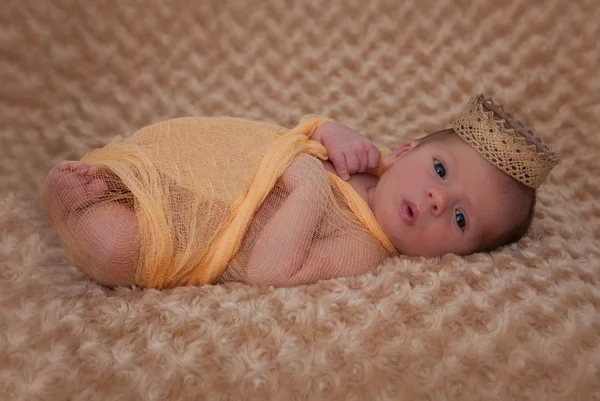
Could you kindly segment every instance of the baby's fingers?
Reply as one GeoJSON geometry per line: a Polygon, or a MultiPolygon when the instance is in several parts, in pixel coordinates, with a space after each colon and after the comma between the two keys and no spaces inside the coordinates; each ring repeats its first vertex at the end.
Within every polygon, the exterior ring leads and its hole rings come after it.
{"type": "Polygon", "coordinates": [[[376,169],[379,165],[381,155],[380,151],[377,147],[373,146],[369,149],[368,156],[368,161],[367,168],[370,169],[376,169]]]}
{"type": "Polygon", "coordinates": [[[351,174],[354,174],[360,171],[361,166],[361,162],[359,156],[353,152],[347,152],[344,154],[346,163],[347,176],[340,176],[342,179],[347,180],[351,174]]]}
{"type": "Polygon", "coordinates": [[[329,159],[333,164],[338,174],[342,179],[346,180],[349,178],[350,174],[349,174],[344,153],[341,152],[329,153],[329,159]]]}
{"type": "Polygon", "coordinates": [[[365,172],[368,167],[368,152],[366,147],[363,147],[360,151],[356,153],[356,155],[358,163],[357,169],[355,172],[361,173],[365,172]]]}

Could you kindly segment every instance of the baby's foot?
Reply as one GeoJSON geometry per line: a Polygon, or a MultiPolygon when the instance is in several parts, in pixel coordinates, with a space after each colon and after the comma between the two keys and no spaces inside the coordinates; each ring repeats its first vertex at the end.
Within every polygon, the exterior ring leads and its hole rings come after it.
{"type": "Polygon", "coordinates": [[[90,205],[96,202],[107,192],[108,188],[107,184],[99,177],[97,168],[82,162],[66,161],[53,168],[46,178],[44,189],[43,200],[44,208],[46,212],[52,220],[65,218],[68,213],[78,210],[85,206],[90,205]]]}

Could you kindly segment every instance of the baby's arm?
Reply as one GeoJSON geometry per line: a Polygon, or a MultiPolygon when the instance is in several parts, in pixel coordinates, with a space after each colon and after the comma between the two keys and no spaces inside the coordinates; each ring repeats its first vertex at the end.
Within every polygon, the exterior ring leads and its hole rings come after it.
{"type": "Polygon", "coordinates": [[[321,170],[321,162],[306,156],[301,156],[286,171],[281,178],[281,184],[291,192],[273,213],[256,239],[251,251],[247,268],[249,282],[260,285],[272,285],[283,287],[300,285],[337,277],[358,275],[374,269],[381,263],[385,256],[374,239],[365,234],[364,238],[359,235],[349,235],[330,233],[324,238],[316,240],[314,234],[322,222],[327,209],[328,199],[321,188],[330,185],[325,174],[315,171],[314,163],[321,170]],[[308,176],[306,171],[313,171],[308,176]]]}
{"type": "Polygon", "coordinates": [[[254,284],[283,286],[293,276],[299,272],[305,263],[311,247],[314,234],[323,216],[326,200],[319,189],[325,182],[315,182],[315,179],[327,180],[324,174],[314,174],[307,175],[306,171],[313,170],[309,163],[321,163],[317,160],[309,160],[310,156],[300,156],[285,172],[281,178],[281,183],[290,193],[272,214],[256,240],[251,252],[247,268],[249,281],[254,284]]]}
{"type": "Polygon", "coordinates": [[[272,285],[280,287],[288,287],[311,283],[321,280],[363,274],[376,268],[386,255],[373,243],[366,239],[357,238],[350,235],[341,235],[317,240],[313,240],[313,235],[326,210],[324,201],[315,198],[322,196],[319,192],[297,186],[275,213],[256,241],[249,260],[248,269],[249,282],[259,285],[272,285]]]}

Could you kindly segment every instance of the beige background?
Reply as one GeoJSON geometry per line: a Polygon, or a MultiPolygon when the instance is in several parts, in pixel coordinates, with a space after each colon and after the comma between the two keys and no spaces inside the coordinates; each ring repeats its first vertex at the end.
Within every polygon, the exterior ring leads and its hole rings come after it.
{"type": "Polygon", "coordinates": [[[600,195],[600,47],[600,5],[596,0],[479,2],[461,1],[297,1],[277,0],[238,2],[233,0],[96,2],[4,0],[0,12],[0,308],[0,399],[243,399],[565,400],[600,400],[600,206],[596,200],[600,195]],[[372,274],[292,289],[254,288],[242,285],[184,288],[162,292],[123,289],[111,292],[88,281],[69,264],[39,208],[39,192],[45,173],[62,159],[77,159],[90,149],[156,121],[183,115],[228,115],[261,119],[292,127],[304,113],[322,113],[350,124],[386,147],[447,125],[471,95],[482,91],[506,104],[554,145],[562,159],[540,191],[536,219],[529,235],[518,244],[487,255],[437,260],[401,259],[389,261],[372,274]]]}

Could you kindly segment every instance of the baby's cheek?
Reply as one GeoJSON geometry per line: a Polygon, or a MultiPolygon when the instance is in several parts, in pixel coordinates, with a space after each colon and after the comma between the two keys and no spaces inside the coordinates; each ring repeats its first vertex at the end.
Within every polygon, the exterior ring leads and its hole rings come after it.
{"type": "Polygon", "coordinates": [[[384,209],[377,214],[377,219],[382,229],[389,235],[397,236],[401,231],[402,225],[397,220],[393,214],[384,209]]]}
{"type": "Polygon", "coordinates": [[[434,229],[430,226],[426,226],[428,227],[423,227],[418,230],[416,235],[417,239],[424,242],[428,242],[433,240],[437,237],[437,233],[438,231],[434,229]]]}
{"type": "Polygon", "coordinates": [[[450,245],[450,241],[449,237],[442,228],[438,227],[430,226],[423,228],[417,232],[416,239],[417,243],[421,246],[424,256],[436,256],[447,251],[450,245]]]}

